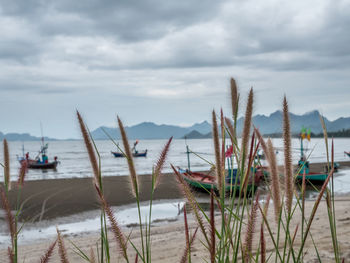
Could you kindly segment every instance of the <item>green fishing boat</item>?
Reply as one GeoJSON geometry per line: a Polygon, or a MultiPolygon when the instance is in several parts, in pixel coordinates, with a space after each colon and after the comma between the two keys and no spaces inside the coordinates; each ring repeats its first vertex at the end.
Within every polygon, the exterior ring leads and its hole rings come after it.
{"type": "Polygon", "coordinates": [[[306,182],[319,183],[321,184],[327,179],[328,175],[327,173],[313,173],[309,171],[309,161],[307,161],[305,155],[304,156],[303,140],[306,139],[310,142],[311,131],[312,130],[308,129],[307,133],[305,128],[302,128],[301,134],[300,137],[300,154],[301,156],[299,161],[298,162],[298,167],[297,172],[298,170],[298,174],[296,177],[297,180],[302,180],[304,175],[305,176],[306,182]]]}
{"type": "MultiPolygon", "coordinates": [[[[211,190],[218,191],[218,187],[215,175],[214,176],[199,172],[194,172],[187,170],[182,170],[180,167],[178,170],[181,175],[186,182],[192,187],[197,190],[204,191],[206,192],[211,190]]],[[[236,182],[235,178],[232,178],[232,185],[230,181],[227,184],[228,178],[226,176],[225,191],[228,192],[235,192],[239,194],[241,190],[241,185],[238,179],[236,182]]],[[[247,193],[255,193],[262,177],[258,175],[260,173],[255,173],[255,180],[251,180],[247,185],[247,193]]]]}

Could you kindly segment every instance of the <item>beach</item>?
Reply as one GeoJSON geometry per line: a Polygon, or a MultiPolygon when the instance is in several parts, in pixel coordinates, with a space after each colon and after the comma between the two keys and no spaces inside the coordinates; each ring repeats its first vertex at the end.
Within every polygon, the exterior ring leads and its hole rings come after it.
{"type": "MultiPolygon", "coordinates": [[[[59,225],[66,222],[60,218],[68,218],[72,221],[91,217],[90,211],[98,211],[100,206],[91,178],[71,178],[73,179],[38,180],[26,181],[21,196],[23,206],[21,219],[27,221],[25,227],[32,227],[37,224],[41,227],[50,225],[59,225]]],[[[154,223],[152,230],[152,241],[153,247],[152,262],[179,262],[185,243],[183,220],[183,213],[173,218],[164,219],[154,223]]],[[[125,176],[103,177],[104,192],[106,199],[113,209],[117,210],[121,207],[134,207],[135,199],[131,193],[129,177],[125,176]]],[[[312,229],[313,238],[318,241],[321,253],[324,257],[326,262],[332,262],[330,256],[332,250],[327,212],[324,201],[322,201],[317,213],[312,229]]],[[[350,215],[348,211],[350,204],[350,194],[336,195],[336,209],[339,243],[343,252],[350,251],[350,241],[348,237],[350,233],[350,215]]],[[[73,234],[62,232],[65,239],[69,257],[72,262],[85,262],[73,252],[71,241],[84,251],[89,253],[90,247],[95,245],[99,238],[98,232],[94,230],[73,234]]],[[[155,193],[154,200],[163,201],[176,200],[180,202],[183,198],[173,173],[162,174],[161,182],[155,193]]],[[[37,262],[48,246],[55,238],[51,237],[47,240],[40,239],[32,242],[20,243],[20,256],[27,262],[37,262]]],[[[141,187],[140,198],[141,202],[149,201],[151,185],[151,175],[140,175],[139,180],[141,187]]],[[[195,262],[203,262],[203,257],[207,257],[207,253],[199,241],[202,235],[198,235],[198,239],[195,243],[193,251],[195,262]]],[[[127,236],[130,232],[132,241],[138,244],[138,227],[133,224],[122,226],[127,236]]],[[[325,163],[315,163],[310,165],[311,171],[323,171],[325,163]]],[[[311,241],[307,243],[308,253],[305,257],[311,260],[315,259],[311,241]]],[[[197,197],[204,202],[208,202],[208,195],[201,193],[196,193],[197,197]]],[[[313,202],[313,196],[307,202],[307,214],[311,213],[313,202]]],[[[16,191],[10,191],[11,206],[15,206],[14,201],[17,195],[16,191]]],[[[341,168],[346,169],[350,168],[350,162],[340,162],[341,168]]],[[[7,250],[3,243],[0,258],[6,257],[7,250]]],[[[193,231],[196,225],[190,213],[190,227],[193,231]]],[[[113,240],[112,253],[115,257],[118,254],[113,240]]],[[[59,262],[58,254],[55,252],[52,262],[59,262]]],[[[269,215],[273,222],[272,206],[269,215]]],[[[265,235],[268,240],[268,232],[265,235]]],[[[109,237],[112,241],[112,233],[109,237]]],[[[297,214],[294,218],[298,218],[297,214]]]]}

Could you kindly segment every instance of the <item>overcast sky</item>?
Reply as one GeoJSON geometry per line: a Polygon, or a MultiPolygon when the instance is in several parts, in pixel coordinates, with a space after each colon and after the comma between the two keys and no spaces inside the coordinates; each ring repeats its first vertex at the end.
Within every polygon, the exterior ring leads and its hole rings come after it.
{"type": "Polygon", "coordinates": [[[145,0],[140,1],[126,0],[89,0],[83,1],[61,0],[25,0],[0,1],[0,132],[28,132],[34,135],[40,135],[40,122],[43,122],[44,135],[57,138],[80,137],[75,114],[76,108],[81,112],[90,128],[94,129],[101,125],[114,126],[117,113],[124,121],[125,125],[131,125],[146,121],[158,123],[188,125],[205,120],[210,120],[210,111],[222,107],[229,115],[229,78],[236,77],[244,104],[248,90],[253,85],[256,100],[254,114],[269,114],[281,107],[283,95],[287,95],[292,113],[302,113],[317,109],[331,120],[344,116],[350,116],[350,0],[285,1],[277,0],[234,1],[190,0],[183,1],[145,0]]]}

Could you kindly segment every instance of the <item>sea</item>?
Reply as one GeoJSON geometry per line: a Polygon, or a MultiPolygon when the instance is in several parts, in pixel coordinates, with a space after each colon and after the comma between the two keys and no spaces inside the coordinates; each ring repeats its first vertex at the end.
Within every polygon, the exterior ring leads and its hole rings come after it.
{"type": "MultiPolygon", "coordinates": [[[[48,141],[48,153],[49,161],[53,160],[54,156],[58,157],[59,163],[56,170],[29,170],[26,176],[26,180],[41,180],[65,178],[75,178],[92,177],[92,172],[88,156],[83,141],[77,140],[73,141],[48,141]]],[[[183,168],[188,168],[188,156],[189,160],[190,169],[194,171],[206,170],[210,169],[212,163],[215,163],[215,158],[213,150],[213,141],[210,139],[176,139],[172,141],[166,164],[165,164],[163,172],[171,172],[170,164],[183,168]],[[192,153],[187,156],[186,149],[186,145],[192,153]]],[[[102,140],[95,141],[100,158],[102,176],[119,176],[128,175],[128,166],[125,158],[117,158],[113,156],[111,152],[118,150],[115,143],[123,144],[120,141],[102,140]]],[[[136,149],[140,151],[148,149],[147,157],[142,157],[134,158],[135,167],[138,174],[152,174],[152,168],[156,163],[167,140],[140,140],[136,149]]],[[[29,152],[31,159],[37,156],[41,146],[41,141],[28,141],[24,142],[14,141],[9,143],[11,171],[11,180],[17,181],[20,166],[17,158],[23,156],[23,147],[25,153],[29,152]]],[[[305,154],[309,159],[310,163],[315,163],[326,162],[327,158],[325,142],[321,137],[310,141],[304,140],[303,145],[305,149],[305,154]]],[[[350,151],[350,138],[334,138],[334,157],[335,161],[350,161],[350,158],[344,154],[344,151],[350,151]]],[[[276,151],[279,164],[283,164],[283,140],[275,137],[272,141],[276,151]]],[[[300,157],[300,139],[292,139],[292,148],[293,162],[296,164],[300,157]]],[[[0,150],[0,162],[3,162],[3,150],[1,143],[0,150]]],[[[328,145],[329,155],[331,151],[331,140],[329,138],[328,145]]],[[[3,169],[0,169],[0,181],[3,181],[3,169]]],[[[134,141],[130,141],[131,146],[134,141]]]]}

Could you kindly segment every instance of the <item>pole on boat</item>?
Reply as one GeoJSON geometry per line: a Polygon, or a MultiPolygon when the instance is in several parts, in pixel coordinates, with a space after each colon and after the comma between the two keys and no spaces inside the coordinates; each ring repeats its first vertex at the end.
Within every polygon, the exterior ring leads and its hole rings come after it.
{"type": "Polygon", "coordinates": [[[302,159],[304,155],[303,154],[303,139],[301,136],[300,140],[301,142],[300,146],[301,145],[300,151],[301,153],[301,157],[302,159]]]}
{"type": "Polygon", "coordinates": [[[188,171],[190,171],[190,159],[189,155],[190,153],[189,148],[187,144],[187,138],[188,137],[184,136],[186,147],[187,160],[188,164],[188,171]]]}
{"type": "Polygon", "coordinates": [[[187,160],[188,162],[188,169],[190,172],[190,159],[189,155],[190,153],[188,145],[186,145],[187,160]]]}

